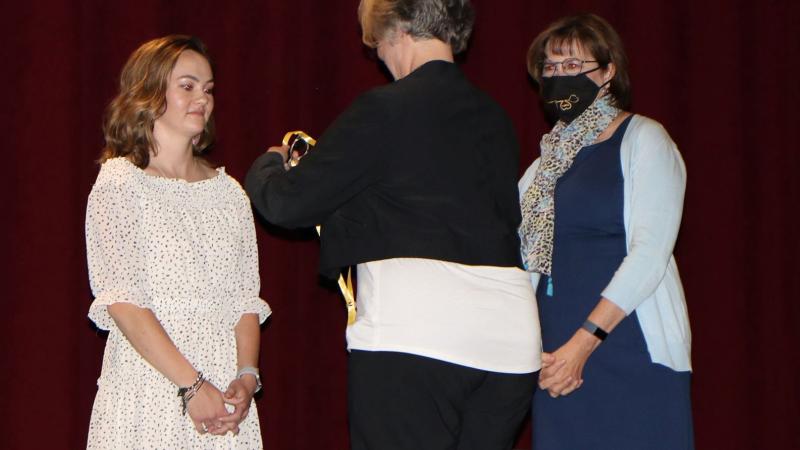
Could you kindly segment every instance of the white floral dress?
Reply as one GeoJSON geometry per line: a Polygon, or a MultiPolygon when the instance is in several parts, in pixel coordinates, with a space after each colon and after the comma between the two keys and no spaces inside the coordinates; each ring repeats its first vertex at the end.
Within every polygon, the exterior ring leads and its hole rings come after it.
{"type": "Polygon", "coordinates": [[[259,297],[259,279],[254,224],[249,200],[239,184],[222,169],[211,179],[193,183],[148,175],[124,158],[114,158],[104,163],[89,197],[86,221],[87,254],[91,287],[95,297],[88,314],[99,328],[110,330],[89,429],[88,448],[117,449],[181,449],[262,448],[258,417],[254,402],[238,436],[199,435],[188,415],[182,415],[176,386],[141,357],[107,314],[107,304],[124,302],[151,309],[181,353],[218,388],[224,391],[237,374],[237,358],[234,328],[243,313],[257,313],[262,323],[270,313],[269,305],[259,297]]]}

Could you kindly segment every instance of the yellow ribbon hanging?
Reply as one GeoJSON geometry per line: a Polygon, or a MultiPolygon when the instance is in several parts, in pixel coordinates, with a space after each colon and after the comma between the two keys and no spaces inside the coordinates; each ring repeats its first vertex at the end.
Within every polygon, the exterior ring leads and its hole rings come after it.
{"type": "MultiPolygon", "coordinates": [[[[343,275],[339,274],[338,285],[344,298],[347,311],[347,326],[352,325],[356,319],[356,304],[352,281],[352,268],[348,266],[346,281],[343,275]]],[[[284,136],[282,142],[284,146],[288,145],[293,135],[297,139],[301,139],[309,144],[309,148],[315,146],[317,141],[303,131],[297,130],[288,132],[284,136]]],[[[321,226],[316,226],[317,236],[321,236],[321,226]]]]}
{"type": "MultiPolygon", "coordinates": [[[[352,268],[348,266],[346,281],[343,275],[340,274],[338,280],[338,285],[344,298],[347,311],[347,324],[352,325],[356,319],[356,304],[352,281],[352,268]]],[[[321,236],[321,227],[317,225],[316,229],[319,236],[321,236]]]]}

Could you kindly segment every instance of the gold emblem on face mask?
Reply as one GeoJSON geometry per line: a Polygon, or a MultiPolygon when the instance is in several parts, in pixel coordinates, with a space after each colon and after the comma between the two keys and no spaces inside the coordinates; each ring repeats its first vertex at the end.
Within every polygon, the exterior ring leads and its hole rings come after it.
{"type": "Polygon", "coordinates": [[[573,94],[566,99],[561,99],[553,100],[546,103],[551,104],[556,104],[558,108],[562,111],[567,111],[572,109],[573,105],[580,101],[579,97],[573,94]]]}

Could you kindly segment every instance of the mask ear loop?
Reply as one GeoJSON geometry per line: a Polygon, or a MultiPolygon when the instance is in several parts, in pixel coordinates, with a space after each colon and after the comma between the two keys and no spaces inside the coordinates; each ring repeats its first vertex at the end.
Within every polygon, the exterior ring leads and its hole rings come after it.
{"type": "MultiPolygon", "coordinates": [[[[601,96],[610,95],[610,88],[609,86],[613,78],[610,78],[600,85],[599,88],[602,94],[601,96]]],[[[603,66],[599,66],[582,73],[574,76],[585,75],[594,72],[603,68],[603,66]]]]}
{"type": "Polygon", "coordinates": [[[610,85],[612,80],[610,79],[609,79],[600,86],[600,88],[602,92],[602,96],[611,95],[610,92],[610,85]]]}
{"type": "MultiPolygon", "coordinates": [[[[603,96],[610,95],[610,85],[613,79],[613,77],[609,77],[600,87],[603,96]]],[[[606,64],[607,68],[608,64],[606,64]]],[[[599,66],[598,69],[600,68],[599,66]]]]}

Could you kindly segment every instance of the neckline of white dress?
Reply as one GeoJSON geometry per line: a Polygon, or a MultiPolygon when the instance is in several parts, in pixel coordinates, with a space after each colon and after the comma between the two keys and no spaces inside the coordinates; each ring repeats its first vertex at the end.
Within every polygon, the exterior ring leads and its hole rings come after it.
{"type": "Polygon", "coordinates": [[[149,174],[134,164],[126,157],[119,157],[119,159],[124,160],[127,165],[146,179],[153,180],[158,182],[163,181],[167,183],[177,183],[190,186],[200,185],[212,182],[221,179],[225,171],[224,165],[214,169],[217,172],[215,176],[201,180],[195,181],[190,181],[180,178],[175,178],[149,174]]]}

